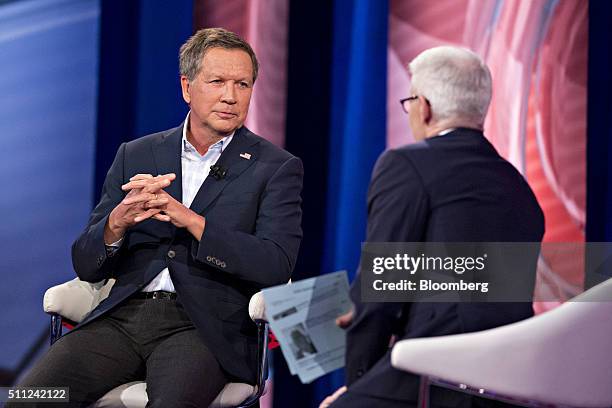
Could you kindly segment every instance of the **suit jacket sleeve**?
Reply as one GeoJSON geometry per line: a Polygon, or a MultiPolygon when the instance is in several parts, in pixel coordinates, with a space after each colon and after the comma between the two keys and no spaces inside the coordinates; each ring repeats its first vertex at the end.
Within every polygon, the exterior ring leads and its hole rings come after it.
{"type": "MultiPolygon", "coordinates": [[[[375,166],[368,194],[368,207],[367,242],[414,242],[422,240],[427,221],[428,199],[422,180],[416,170],[407,157],[396,151],[390,149],[380,157],[375,166]]],[[[360,271],[351,288],[351,297],[355,307],[353,321],[347,333],[346,377],[348,386],[372,367],[388,350],[391,336],[396,332],[405,304],[401,303],[361,303],[360,271]]]]}
{"type": "Polygon", "coordinates": [[[216,268],[221,272],[230,274],[253,283],[260,288],[284,283],[288,281],[295,264],[302,235],[301,226],[301,196],[303,173],[302,161],[294,156],[283,162],[269,179],[260,198],[255,224],[255,230],[253,234],[226,228],[221,222],[206,222],[205,229],[200,241],[194,242],[195,248],[191,251],[195,259],[216,268]],[[210,260],[222,260],[222,267],[210,260]]]}
{"type": "Polygon", "coordinates": [[[82,281],[97,282],[112,277],[113,267],[119,254],[108,256],[104,240],[104,229],[111,211],[119,204],[126,194],[120,189],[123,182],[125,147],[125,142],[119,148],[113,163],[107,174],[103,187],[100,201],[91,214],[87,227],[72,245],[72,262],[77,275],[82,281]]]}

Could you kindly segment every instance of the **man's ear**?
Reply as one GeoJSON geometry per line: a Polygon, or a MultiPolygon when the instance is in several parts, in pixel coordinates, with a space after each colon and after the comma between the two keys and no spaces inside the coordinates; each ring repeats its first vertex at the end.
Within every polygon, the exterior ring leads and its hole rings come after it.
{"type": "Polygon", "coordinates": [[[432,114],[431,106],[428,100],[424,97],[420,95],[419,96],[419,106],[420,114],[421,118],[425,124],[429,125],[431,123],[433,112],[432,114]]]}
{"type": "Polygon", "coordinates": [[[180,78],[182,94],[183,98],[187,104],[189,104],[191,100],[190,93],[190,88],[189,90],[190,83],[189,79],[185,75],[181,75],[180,78]]]}

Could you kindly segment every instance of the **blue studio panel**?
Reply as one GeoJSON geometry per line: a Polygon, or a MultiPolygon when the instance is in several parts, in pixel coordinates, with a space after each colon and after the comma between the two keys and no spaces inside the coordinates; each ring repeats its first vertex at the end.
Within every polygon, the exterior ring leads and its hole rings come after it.
{"type": "Polygon", "coordinates": [[[70,245],[85,224],[91,207],[94,161],[98,53],[99,0],[30,0],[10,2],[0,5],[0,173],[3,179],[0,191],[0,256],[2,260],[0,279],[0,368],[13,370],[49,324],[49,320],[42,311],[42,295],[47,288],[74,277],[70,257],[70,245]]]}

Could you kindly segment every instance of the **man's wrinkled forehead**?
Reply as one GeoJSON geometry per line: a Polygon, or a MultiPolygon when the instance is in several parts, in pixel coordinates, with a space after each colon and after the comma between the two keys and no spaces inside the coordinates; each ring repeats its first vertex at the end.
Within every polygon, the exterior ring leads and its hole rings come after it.
{"type": "Polygon", "coordinates": [[[197,75],[204,73],[207,75],[224,76],[230,73],[237,75],[240,73],[244,78],[239,79],[245,79],[252,83],[254,76],[254,70],[253,63],[249,54],[245,51],[239,48],[234,48],[214,47],[207,50],[202,56],[199,62],[199,69],[197,75]]]}

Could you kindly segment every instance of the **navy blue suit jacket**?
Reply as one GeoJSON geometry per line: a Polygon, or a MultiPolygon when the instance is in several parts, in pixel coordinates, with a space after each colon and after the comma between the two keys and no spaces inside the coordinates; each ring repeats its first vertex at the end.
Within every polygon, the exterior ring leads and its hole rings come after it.
{"type": "MultiPolygon", "coordinates": [[[[480,131],[468,129],[457,129],[445,135],[429,138],[421,142],[385,152],[377,161],[368,192],[368,209],[367,242],[540,242],[544,232],[543,214],[529,186],[519,172],[498,154],[480,131]]],[[[409,380],[406,374],[392,368],[390,364],[389,341],[393,334],[399,339],[442,335],[482,330],[528,318],[534,314],[530,303],[362,303],[360,299],[360,280],[358,276],[350,292],[355,306],[354,320],[348,330],[346,371],[349,389],[386,398],[416,401],[418,382],[409,380]]],[[[534,284],[537,258],[532,257],[530,273],[525,274],[534,284]]]]}
{"type": "Polygon", "coordinates": [[[174,173],[178,176],[165,190],[177,200],[182,201],[181,160],[182,125],[174,129],[146,136],[121,145],[105,180],[101,200],[92,212],[88,225],[72,246],[73,265],[80,279],[91,282],[114,278],[116,282],[109,295],[79,326],[84,325],[98,318],[147,285],[159,272],[168,266],[178,297],[206,344],[215,354],[220,364],[230,377],[243,381],[254,382],[256,366],[256,328],[248,314],[248,303],[251,296],[262,288],[287,282],[294,267],[301,239],[301,196],[303,169],[300,160],[243,127],[237,130],[231,142],[216,163],[228,171],[224,178],[207,177],[189,208],[206,217],[205,231],[199,242],[184,229],[175,228],[172,224],[149,219],[130,228],[118,253],[107,257],[103,236],[105,224],[111,211],[126,195],[120,187],[137,173],[161,174],[174,173]]]}

